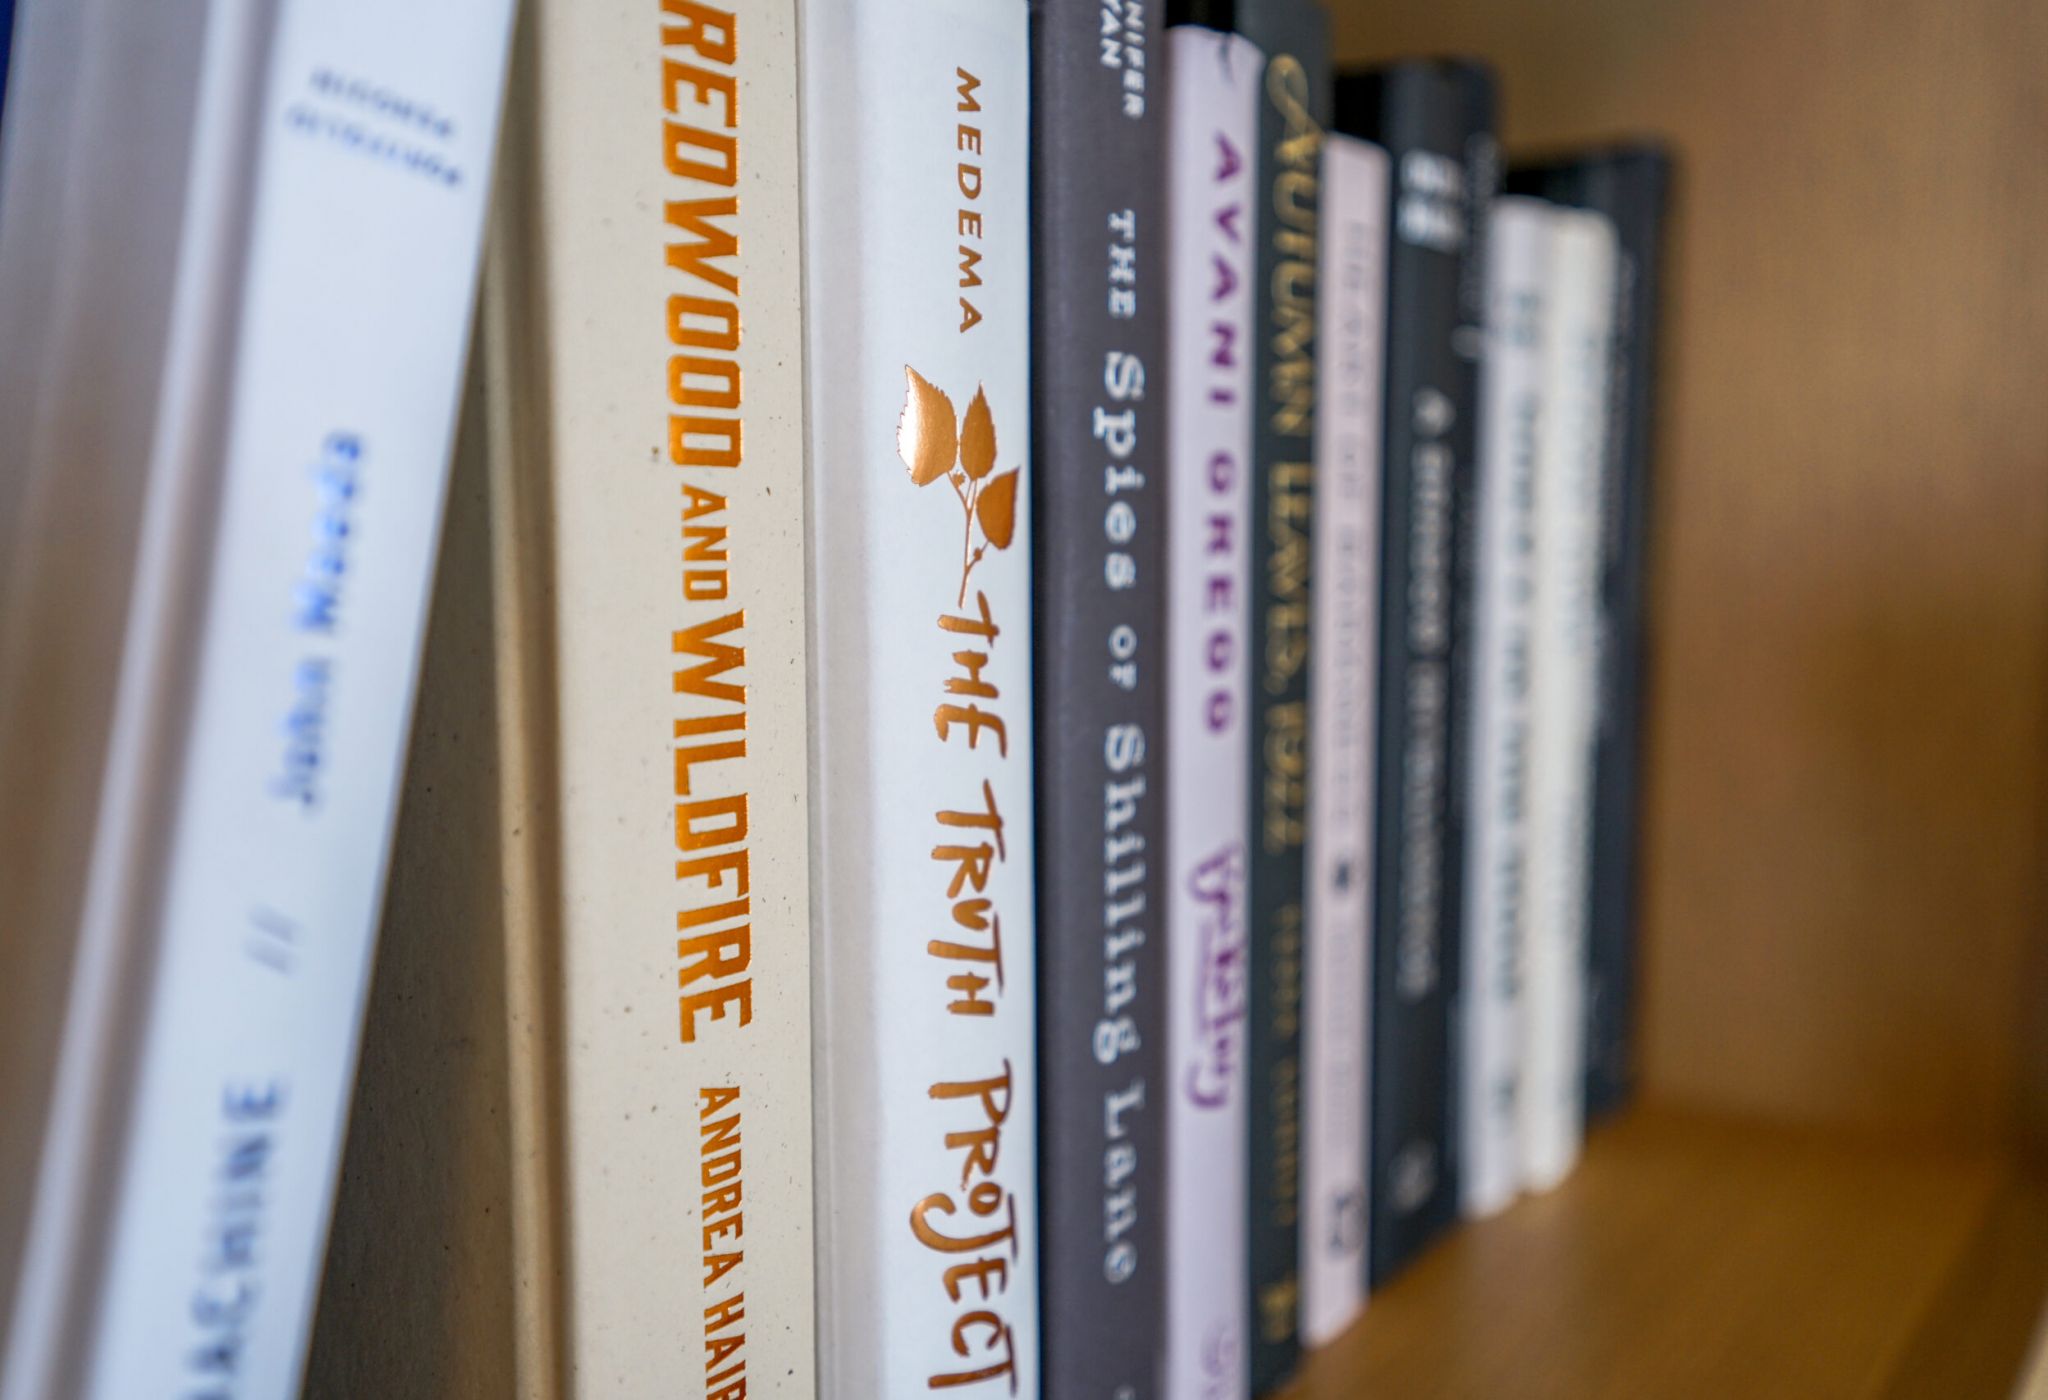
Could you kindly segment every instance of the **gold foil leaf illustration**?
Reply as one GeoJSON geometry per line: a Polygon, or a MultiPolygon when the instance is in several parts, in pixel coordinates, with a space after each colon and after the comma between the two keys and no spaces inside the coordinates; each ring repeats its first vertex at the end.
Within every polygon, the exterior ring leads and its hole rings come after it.
{"type": "Polygon", "coordinates": [[[976,516],[988,541],[999,549],[1005,549],[1010,545],[1014,532],[1019,469],[1012,469],[988,482],[979,493],[975,506],[976,516]]]}
{"type": "Polygon", "coordinates": [[[898,431],[899,454],[916,485],[923,486],[946,475],[955,463],[957,444],[954,409],[947,395],[906,365],[907,391],[898,431]]]}
{"type": "Polygon", "coordinates": [[[976,393],[965,414],[960,435],[960,461],[969,479],[980,480],[987,476],[996,463],[997,443],[992,414],[982,388],[978,384],[976,393]]]}

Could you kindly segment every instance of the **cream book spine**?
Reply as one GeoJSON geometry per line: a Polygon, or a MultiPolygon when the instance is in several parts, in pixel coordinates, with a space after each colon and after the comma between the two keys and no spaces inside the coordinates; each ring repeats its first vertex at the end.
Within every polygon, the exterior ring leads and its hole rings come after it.
{"type": "Polygon", "coordinates": [[[804,1397],[814,1394],[804,387],[794,0],[534,0],[518,50],[484,319],[499,585],[512,612],[499,628],[501,719],[514,798],[504,836],[515,881],[507,930],[521,1389],[531,1397],[637,1394],[804,1397]]]}
{"type": "Polygon", "coordinates": [[[1166,1356],[1161,1394],[1191,1400],[1234,1400],[1249,1393],[1247,1094],[1249,762],[1249,550],[1252,431],[1252,324],[1259,88],[1264,58],[1248,40],[1199,25],[1168,29],[1168,647],[1168,1104],[1166,1356]]]}
{"type": "Polygon", "coordinates": [[[1319,491],[1313,539],[1312,671],[1309,866],[1303,1052],[1305,1098],[1301,1241],[1301,1331],[1304,1344],[1319,1347],[1341,1334],[1365,1304],[1369,1187],[1369,1021],[1381,494],[1380,458],[1389,177],[1384,149],[1356,138],[1333,133],[1324,137],[1316,444],[1319,491]]]}
{"type": "Polygon", "coordinates": [[[59,1075],[4,1376],[7,1397],[285,1396],[298,1386],[332,1202],[417,666],[477,268],[511,15],[510,0],[463,0],[422,11],[396,0],[283,0],[283,4],[210,6],[190,183],[180,249],[129,619],[59,1075]]]}
{"type": "Polygon", "coordinates": [[[1460,1123],[1462,1212],[1483,1217],[1504,1208],[1520,1191],[1523,1173],[1519,1144],[1523,1057],[1523,984],[1527,916],[1532,680],[1531,628],[1535,581],[1535,502],[1545,428],[1545,310],[1550,291],[1550,226],[1547,207],[1535,200],[1506,196],[1495,201],[1487,248],[1489,299],[1485,374],[1482,379],[1477,474],[1474,640],[1464,912],[1460,1123]]]}
{"type": "Polygon", "coordinates": [[[1545,425],[1535,489],[1536,566],[1532,619],[1533,711],[1529,785],[1530,828],[1524,1062],[1520,1140],[1525,1186],[1540,1192],[1561,1183],[1577,1160],[1583,1134],[1583,1039],[1591,774],[1593,744],[1601,495],[1616,267],[1616,242],[1612,221],[1598,213],[1545,206],[1550,228],[1548,331],[1545,340],[1545,425]]]}
{"type": "Polygon", "coordinates": [[[1027,3],[1023,0],[805,0],[802,31],[807,301],[810,315],[812,591],[820,1386],[832,1398],[946,1394],[1033,1397],[1039,1394],[1031,566],[1029,395],[1027,3]]]}

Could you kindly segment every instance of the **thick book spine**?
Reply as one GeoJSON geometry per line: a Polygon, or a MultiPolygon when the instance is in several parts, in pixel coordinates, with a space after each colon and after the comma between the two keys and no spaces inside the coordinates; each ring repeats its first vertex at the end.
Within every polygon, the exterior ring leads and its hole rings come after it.
{"type": "Polygon", "coordinates": [[[1158,1396],[1166,1264],[1163,1248],[1166,1078],[1165,890],[1166,320],[1163,39],[1158,6],[1127,6],[1109,34],[1096,8],[1038,0],[1033,4],[1033,506],[1037,551],[1036,634],[1042,1293],[1044,1390],[1049,1397],[1158,1396]]]}
{"type": "Polygon", "coordinates": [[[1468,810],[1463,939],[1461,1123],[1463,1211],[1468,1216],[1492,1215],[1520,1192],[1519,1105],[1522,1065],[1522,987],[1526,912],[1531,681],[1531,621],[1535,558],[1534,509],[1544,425],[1546,303],[1549,295],[1550,226],[1543,206],[1530,200],[1504,199],[1495,203],[1488,246],[1489,311],[1476,478],[1473,651],[1468,810]]]}
{"type": "Polygon", "coordinates": [[[1253,296],[1259,83],[1264,60],[1246,38],[1180,24],[1168,29],[1168,469],[1174,479],[1168,494],[1168,988],[1167,1349],[1163,1395],[1235,1400],[1249,1393],[1246,1182],[1246,1097],[1249,822],[1247,763],[1253,296]]]}
{"type": "Polygon", "coordinates": [[[815,935],[820,1259],[818,1380],[825,1395],[1039,1395],[1032,639],[1028,237],[1028,14],[1023,0],[809,0],[802,17],[804,160],[810,361],[815,935]]]}
{"type": "Polygon", "coordinates": [[[1248,1067],[1249,1294],[1254,1324],[1251,1375],[1255,1392],[1270,1390],[1290,1374],[1299,1356],[1302,975],[1306,881],[1307,778],[1312,762],[1308,717],[1312,575],[1311,525],[1315,503],[1316,336],[1322,141],[1330,109],[1329,22],[1318,0],[1241,0],[1236,27],[1266,58],[1260,85],[1253,345],[1253,445],[1248,733],[1250,852],[1248,907],[1251,931],[1248,1067]]]}
{"type": "Polygon", "coordinates": [[[1595,691],[1600,496],[1604,464],[1615,259],[1613,227],[1603,215],[1545,205],[1538,213],[1550,226],[1549,300],[1545,349],[1545,417],[1535,492],[1536,562],[1531,618],[1532,706],[1524,1044],[1520,1136],[1525,1183],[1537,1191],[1557,1185],[1575,1163],[1583,1133],[1583,1006],[1595,691]]]}
{"type": "Polygon", "coordinates": [[[1368,1214],[1368,1099],[1375,691],[1377,645],[1381,422],[1387,234],[1387,158],[1383,149],[1355,138],[1332,134],[1324,142],[1317,344],[1316,511],[1313,527],[1315,597],[1312,612],[1311,748],[1317,759],[1310,772],[1303,1046],[1301,1332],[1305,1345],[1323,1345],[1345,1329],[1365,1303],[1368,1214]]]}
{"type": "Polygon", "coordinates": [[[1632,1081],[1636,963],[1640,914],[1638,890],[1643,726],[1648,635],[1647,592],[1662,227],[1671,178],[1671,158],[1653,145],[1623,147],[1509,171],[1508,188],[1604,214],[1614,222],[1618,241],[1606,476],[1602,502],[1599,668],[1592,824],[1592,867],[1588,914],[1585,1023],[1585,1110],[1591,1120],[1625,1104],[1632,1081]]]}
{"type": "Polygon", "coordinates": [[[1376,1286],[1458,1218],[1454,1007],[1459,977],[1459,764],[1450,737],[1462,731],[1464,526],[1469,504],[1484,313],[1483,218],[1496,178],[1491,75],[1468,64],[1425,62],[1340,79],[1337,90],[1338,129],[1377,139],[1389,152],[1391,170],[1380,639],[1374,948],[1371,1277],[1376,1286]]]}
{"type": "Polygon", "coordinates": [[[515,552],[505,583],[528,613],[499,643],[501,689],[529,706],[506,723],[526,744],[503,780],[531,805],[504,840],[524,889],[508,890],[513,966],[544,968],[550,995],[530,997],[538,1040],[515,1037],[517,1084],[547,1083],[545,1100],[514,1090],[520,1140],[545,1154],[549,1206],[521,1218],[523,1344],[557,1337],[567,1392],[811,1395],[814,1383],[803,323],[792,289],[801,277],[794,0],[651,5],[619,0],[540,0],[528,6],[485,317],[497,411],[510,416],[492,444],[513,514],[497,526],[515,552]]]}
{"type": "MultiPolygon", "coordinates": [[[[129,696],[147,689],[156,640],[132,623],[106,810],[161,810],[141,861],[130,860],[121,821],[103,824],[84,922],[131,920],[147,975],[135,989],[134,1069],[111,1154],[103,1254],[86,1261],[75,1352],[37,1380],[36,1362],[10,1356],[9,1395],[288,1394],[297,1389],[332,1199],[418,660],[492,162],[511,5],[479,0],[419,13],[399,3],[288,1],[267,21],[215,14],[207,81],[237,87],[260,69],[253,135],[200,122],[198,141],[254,146],[247,171],[212,170],[201,182],[248,183],[246,230],[192,222],[153,461],[151,507],[192,446],[217,430],[218,475],[204,504],[212,547],[192,586],[189,685],[162,699],[180,719],[164,751],[132,767],[119,738],[129,696]]],[[[154,586],[158,541],[191,526],[161,510],[148,522],[137,591],[154,586]]],[[[77,1170],[46,1154],[44,1172],[77,1170]]]]}

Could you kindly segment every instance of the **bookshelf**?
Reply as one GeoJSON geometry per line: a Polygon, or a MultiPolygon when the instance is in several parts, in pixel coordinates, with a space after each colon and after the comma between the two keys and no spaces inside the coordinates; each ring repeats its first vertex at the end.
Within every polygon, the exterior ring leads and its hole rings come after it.
{"type": "Polygon", "coordinates": [[[2048,1189],[1993,1152],[1894,1147],[1836,1135],[1647,1108],[1594,1135],[1585,1163],[1563,1188],[1454,1235],[1370,1303],[1364,1320],[1330,1351],[1313,1359],[1288,1400],[1343,1400],[1354,1395],[1572,1397],[1690,1396],[1986,1396],[2007,1394],[2030,1345],[2048,1272],[2048,1189]]]}
{"type": "Polygon", "coordinates": [[[2048,206],[2048,168],[2029,158],[2047,85],[2048,11],[2002,0],[1924,7],[1757,0],[1699,3],[1332,0],[1342,61],[1424,52],[1480,52],[1499,65],[1511,152],[1649,130],[1672,138],[1683,162],[1669,273],[1658,490],[1639,1107],[1592,1138],[1583,1167],[1562,1190],[1457,1233],[1372,1303],[1362,1324],[1307,1369],[1294,1400],[1380,1395],[1978,1396],[2010,1394],[2048,1293],[2048,1189],[2039,1170],[2048,1116],[2048,839],[2048,462],[2048,283],[2031,248],[2048,206]]]}
{"type": "MultiPolygon", "coordinates": [[[[2048,833],[2048,285],[2037,232],[2048,220],[2048,164],[2035,158],[2048,99],[2048,8],[2013,0],[1878,6],[1847,0],[1331,0],[1340,60],[1452,51],[1486,54],[1501,68],[1510,148],[1532,150],[1643,130],[1671,137],[1683,161],[1669,275],[1657,529],[1640,1106],[1594,1134],[1581,1170],[1561,1189],[1452,1236],[1373,1302],[1360,1326],[1309,1365],[1289,1400],[1385,1396],[1977,1396],[2009,1393],[2048,1290],[2048,833]]],[[[500,838],[488,488],[476,443],[459,455],[354,1118],[306,1394],[508,1396],[517,1384],[509,1319],[534,1280],[513,1277],[502,937],[507,892],[481,877],[500,838]]]]}

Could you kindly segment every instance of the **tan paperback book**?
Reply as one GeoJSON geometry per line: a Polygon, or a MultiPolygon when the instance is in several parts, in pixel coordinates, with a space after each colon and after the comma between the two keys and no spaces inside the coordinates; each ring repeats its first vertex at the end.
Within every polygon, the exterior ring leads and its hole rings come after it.
{"type": "Polygon", "coordinates": [[[437,1393],[502,1393],[505,1351],[521,1397],[804,1397],[814,1393],[803,382],[794,5],[754,0],[722,8],[680,0],[536,0],[525,7],[515,54],[472,383],[386,938],[390,974],[374,994],[358,1122],[383,1134],[352,1152],[310,1394],[437,1386],[437,1393]],[[444,1312],[424,1350],[375,1354],[387,1325],[421,1329],[342,1267],[342,1250],[398,1292],[444,1312]],[[454,1284],[419,1285],[395,1259],[436,1252],[389,1238],[394,1211],[438,1238],[454,1284]],[[422,1173],[393,1146],[435,1115],[450,1125],[422,1173]],[[473,986],[449,975],[449,964],[475,957],[473,986]]]}
{"type": "Polygon", "coordinates": [[[522,92],[528,127],[512,130],[492,313],[505,317],[495,350],[507,379],[505,450],[519,515],[500,536],[534,559],[506,591],[526,586],[541,642],[522,654],[542,669],[506,691],[523,716],[555,827],[529,855],[538,882],[529,1011],[555,1039],[514,1049],[513,1112],[553,1154],[548,1179],[524,1187],[524,1214],[560,1285],[552,1316],[570,1394],[790,1397],[813,1391],[803,381],[794,6],[787,0],[749,0],[725,9],[677,0],[543,0],[530,8],[522,92]]]}

